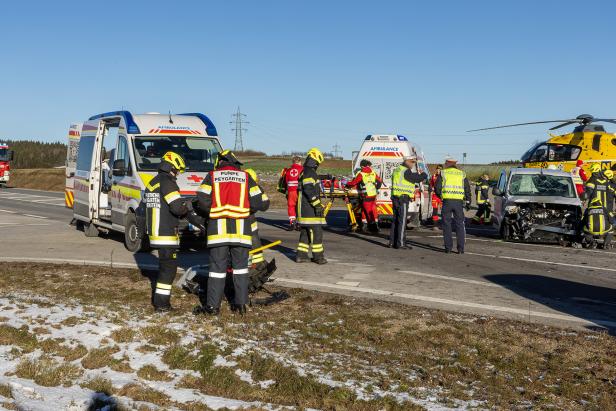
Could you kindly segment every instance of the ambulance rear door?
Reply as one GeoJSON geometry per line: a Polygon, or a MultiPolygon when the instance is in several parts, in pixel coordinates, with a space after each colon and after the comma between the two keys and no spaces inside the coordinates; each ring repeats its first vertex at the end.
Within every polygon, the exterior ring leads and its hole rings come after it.
{"type": "Polygon", "coordinates": [[[68,132],[67,153],[65,167],[65,205],[69,208],[73,208],[74,198],[74,189],[73,191],[79,143],[81,133],[82,123],[71,124],[68,132]]]}
{"type": "Polygon", "coordinates": [[[75,168],[73,189],[74,191],[74,201],[73,210],[74,218],[89,223],[98,217],[98,206],[100,191],[100,170],[102,146],[105,125],[103,121],[93,120],[83,124],[78,147],[77,159],[75,168]]]}

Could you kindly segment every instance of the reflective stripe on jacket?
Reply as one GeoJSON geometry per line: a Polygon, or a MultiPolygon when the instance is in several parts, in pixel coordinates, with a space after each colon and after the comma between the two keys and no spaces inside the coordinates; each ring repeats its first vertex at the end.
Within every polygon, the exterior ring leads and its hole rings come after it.
{"type": "Polygon", "coordinates": [[[392,173],[392,191],[391,195],[394,197],[399,197],[403,195],[408,195],[409,197],[413,197],[415,193],[415,183],[407,181],[404,177],[405,172],[408,168],[403,165],[399,165],[392,173]]]}
{"type": "MultiPolygon", "coordinates": [[[[211,172],[211,184],[212,205],[210,211],[210,218],[227,218],[236,219],[247,218],[250,213],[250,208],[248,182],[248,176],[245,171],[235,170],[219,170],[211,172]]],[[[258,187],[252,187],[253,191],[255,189],[259,191],[258,187]]]]}
{"type": "Polygon", "coordinates": [[[375,197],[377,194],[377,189],[376,185],[377,177],[376,173],[373,171],[368,173],[366,172],[360,172],[362,179],[362,183],[360,186],[360,193],[367,197],[375,197]]]}
{"type": "Polygon", "coordinates": [[[464,186],[465,174],[463,171],[453,167],[449,167],[441,171],[442,181],[442,199],[444,200],[448,199],[453,200],[465,200],[465,190],[464,186]]]}
{"type": "Polygon", "coordinates": [[[178,232],[179,218],[171,212],[171,204],[177,201],[181,201],[179,190],[174,178],[167,173],[159,172],[146,186],[143,200],[146,207],[146,217],[147,229],[150,245],[155,248],[168,247],[177,247],[180,243],[178,232]]]}

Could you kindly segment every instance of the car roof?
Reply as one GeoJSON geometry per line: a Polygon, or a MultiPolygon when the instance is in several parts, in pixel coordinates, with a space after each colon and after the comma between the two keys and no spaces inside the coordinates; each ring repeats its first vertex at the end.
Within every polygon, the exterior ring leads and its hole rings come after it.
{"type": "Polygon", "coordinates": [[[511,174],[540,174],[556,176],[567,177],[571,177],[571,174],[557,169],[533,168],[511,168],[511,174]]]}

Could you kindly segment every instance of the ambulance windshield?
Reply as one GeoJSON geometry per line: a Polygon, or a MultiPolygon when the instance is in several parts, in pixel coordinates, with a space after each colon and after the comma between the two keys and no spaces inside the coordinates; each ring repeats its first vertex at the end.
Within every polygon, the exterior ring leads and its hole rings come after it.
{"type": "Polygon", "coordinates": [[[134,138],[134,144],[136,164],[139,171],[157,171],[158,167],[161,162],[161,157],[168,151],[172,151],[180,155],[184,158],[187,171],[204,172],[213,170],[216,157],[221,148],[217,140],[205,137],[163,136],[145,136],[134,138]]]}

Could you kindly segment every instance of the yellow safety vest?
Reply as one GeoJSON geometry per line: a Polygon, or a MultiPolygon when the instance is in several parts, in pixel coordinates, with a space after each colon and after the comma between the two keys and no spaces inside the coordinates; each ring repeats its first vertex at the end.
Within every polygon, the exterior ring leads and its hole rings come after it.
{"type": "Polygon", "coordinates": [[[404,165],[400,165],[392,172],[392,196],[399,197],[403,195],[408,195],[409,197],[413,197],[415,192],[415,184],[408,181],[404,178],[404,174],[407,169],[404,165]]]}
{"type": "Polygon", "coordinates": [[[454,167],[444,169],[441,173],[442,179],[442,199],[457,200],[464,200],[465,196],[464,184],[465,174],[464,172],[454,167]]]}
{"type": "Polygon", "coordinates": [[[377,195],[376,181],[376,177],[377,177],[375,172],[365,173],[367,172],[359,172],[362,176],[362,180],[364,188],[362,193],[368,197],[373,197],[377,195]]]}

